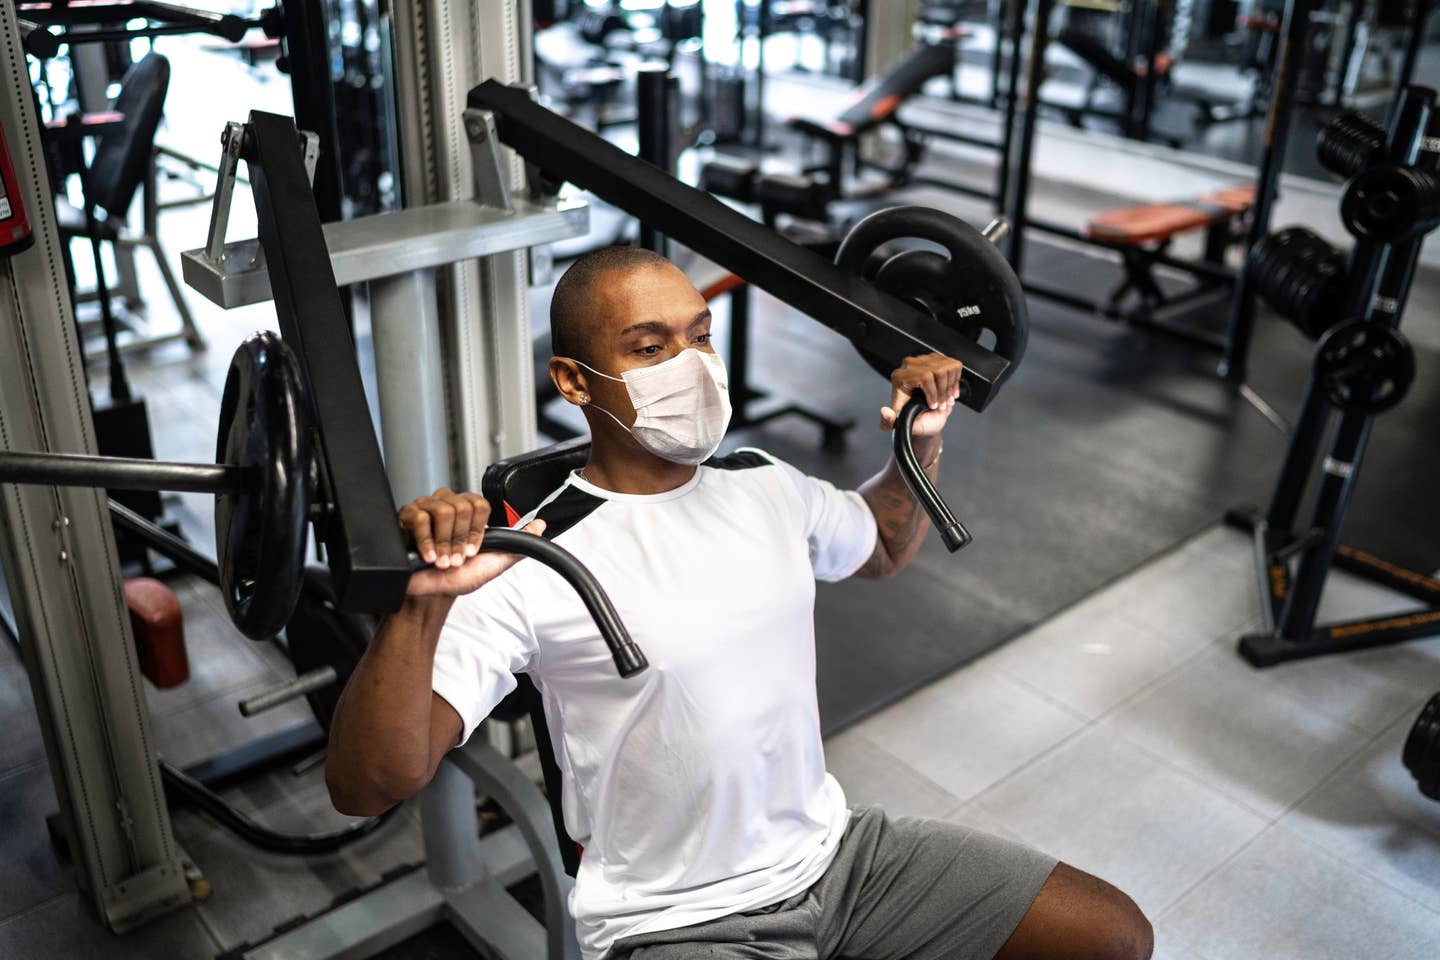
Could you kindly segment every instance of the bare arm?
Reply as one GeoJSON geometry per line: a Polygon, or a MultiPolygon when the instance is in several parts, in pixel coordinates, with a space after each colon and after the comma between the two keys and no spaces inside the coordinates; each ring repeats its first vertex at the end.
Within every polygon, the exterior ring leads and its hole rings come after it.
{"type": "MultiPolygon", "coordinates": [[[[907,565],[919,550],[930,527],[928,516],[908,491],[892,453],[883,469],[858,489],[877,520],[877,543],[871,556],[854,576],[875,579],[893,576],[907,565]]],[[[937,479],[942,445],[941,431],[958,396],[961,366],[959,362],[938,354],[909,358],[892,376],[892,405],[882,408],[880,426],[884,432],[893,431],[898,411],[916,390],[922,390],[931,408],[916,418],[913,434],[916,456],[933,483],[937,479]]]]}
{"type": "MultiPolygon", "coordinates": [[[[443,489],[403,507],[399,519],[424,558],[436,567],[412,575],[403,609],[385,618],[342,692],[330,728],[325,777],[336,810],[355,816],[375,815],[416,794],[429,782],[445,753],[456,744],[462,730],[462,721],[455,709],[432,691],[434,660],[442,628],[456,598],[479,589],[513,565],[517,556],[479,551],[489,510],[484,498],[443,489]]],[[[536,521],[526,527],[527,532],[540,533],[544,522],[536,521]]]]}
{"type": "Polygon", "coordinates": [[[411,598],[400,611],[386,618],[347,683],[332,719],[326,765],[326,779],[335,809],[353,816],[375,815],[415,794],[428,783],[445,752],[456,743],[463,727],[458,713],[431,690],[436,646],[453,598],[411,598]]]}

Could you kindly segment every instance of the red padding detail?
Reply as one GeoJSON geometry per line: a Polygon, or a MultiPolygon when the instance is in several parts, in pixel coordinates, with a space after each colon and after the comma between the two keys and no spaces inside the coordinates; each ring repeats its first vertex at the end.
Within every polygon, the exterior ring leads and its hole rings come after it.
{"type": "Polygon", "coordinates": [[[713,282],[700,291],[703,298],[708,302],[718,297],[728,293],[744,285],[745,281],[738,275],[731,273],[713,282]]]}
{"type": "MultiPolygon", "coordinates": [[[[873,119],[880,120],[886,118],[897,109],[902,102],[902,98],[897,95],[891,94],[882,97],[873,104],[870,110],[870,114],[873,119]]],[[[847,126],[847,133],[854,130],[847,125],[831,124],[832,128],[836,126],[847,126]]]]}
{"type": "Polygon", "coordinates": [[[163,689],[177,686],[189,680],[189,667],[183,627],[183,612],[178,597],[164,584],[152,578],[135,578],[125,582],[124,591],[142,673],[157,687],[163,689]]]}
{"type": "Polygon", "coordinates": [[[1240,26],[1253,31],[1279,34],[1281,29],[1281,22],[1277,19],[1265,16],[1250,15],[1246,14],[1239,17],[1237,21],[1240,26]]]}
{"type": "Polygon", "coordinates": [[[1083,231],[1087,237],[1112,243],[1138,245],[1170,238],[1179,233],[1201,228],[1242,215],[1253,204],[1254,194],[1253,184],[1223,189],[1191,201],[1146,204],[1107,211],[1091,219],[1083,231]]]}
{"type": "Polygon", "coordinates": [[[516,526],[521,519],[521,515],[517,512],[507,500],[503,504],[505,512],[506,521],[506,525],[512,528],[516,526]]]}
{"type": "MultiPolygon", "coordinates": [[[[1163,77],[1167,76],[1174,64],[1174,57],[1168,53],[1159,53],[1156,58],[1157,76],[1163,77]]],[[[1136,65],[1136,75],[1143,78],[1148,73],[1148,60],[1139,60],[1136,65]]]]}

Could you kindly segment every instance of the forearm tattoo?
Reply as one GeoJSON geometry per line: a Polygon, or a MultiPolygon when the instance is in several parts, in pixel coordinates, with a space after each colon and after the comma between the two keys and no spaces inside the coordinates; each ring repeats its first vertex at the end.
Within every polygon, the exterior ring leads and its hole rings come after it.
{"type": "MultiPolygon", "coordinates": [[[[857,572],[857,576],[874,578],[890,575],[906,564],[918,547],[928,526],[928,517],[908,490],[893,460],[884,471],[864,484],[860,491],[876,518],[878,537],[874,552],[857,572]]],[[[938,477],[939,457],[937,454],[925,471],[933,483],[938,477]]]]}

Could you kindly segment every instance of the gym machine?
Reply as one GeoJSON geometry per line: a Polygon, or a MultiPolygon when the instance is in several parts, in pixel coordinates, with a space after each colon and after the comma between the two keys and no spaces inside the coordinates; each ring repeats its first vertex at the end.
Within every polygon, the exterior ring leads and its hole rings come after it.
{"type": "Polygon", "coordinates": [[[1237,274],[1223,263],[1226,249],[1237,241],[1231,230],[1242,216],[1249,222],[1244,248],[1251,249],[1268,231],[1293,113],[1293,93],[1300,59],[1291,53],[1300,47],[1315,0],[1287,0],[1278,74],[1269,106],[1264,154],[1253,192],[1240,195],[1221,193],[1181,203],[1146,205],[1098,217],[1084,231],[1030,217],[1027,209],[1039,106],[1038,91],[1044,79],[1044,55],[1049,42],[1048,22],[1056,0],[1033,0],[1032,27],[1014,162],[1006,205],[1011,230],[1006,255],[1022,278],[1026,235],[1031,230],[1116,251],[1126,271],[1124,283],[1103,304],[1036,280],[1025,280],[1026,291],[1074,308],[1104,316],[1220,354],[1219,374],[1242,383],[1254,318],[1253,280],[1245,269],[1237,274]],[[1234,291],[1231,321],[1223,333],[1194,324],[1176,322],[1159,311],[1182,307],[1189,313],[1196,302],[1214,302],[1215,296],[1227,297],[1234,291]],[[1171,238],[1181,231],[1199,228],[1209,230],[1205,257],[1199,260],[1178,259],[1166,250],[1171,238]],[[1178,296],[1166,296],[1150,276],[1155,265],[1186,271],[1197,279],[1192,289],[1178,296]],[[1155,228],[1118,236],[1107,219],[1120,215],[1113,223],[1126,224],[1138,212],[1155,228]],[[1121,298],[1134,290],[1139,293],[1139,308],[1120,310],[1121,298]]]}
{"type": "MultiPolygon", "coordinates": [[[[255,113],[236,138],[251,165],[268,279],[285,339],[263,336],[241,347],[227,383],[216,465],[159,464],[51,454],[8,454],[0,458],[0,475],[9,481],[198,489],[216,493],[222,576],[231,617],[251,636],[266,635],[288,617],[304,552],[306,526],[314,520],[342,603],[369,609],[398,603],[414,562],[401,547],[393,524],[375,520],[394,512],[352,353],[325,348],[347,340],[334,275],[294,129],[285,119],[255,113]]],[[[711,198],[692,190],[684,209],[669,209],[666,198],[648,194],[661,228],[735,269],[747,262],[771,287],[796,288],[790,298],[822,314],[886,373],[908,353],[946,348],[968,360],[963,403],[982,410],[1023,354],[1026,316],[1013,277],[982,235],[929,210],[872,218],[836,267],[765,232],[740,236],[704,215],[711,198]],[[882,256],[873,284],[844,271],[871,266],[873,249],[902,233],[950,243],[954,255],[882,256]],[[907,293],[923,293],[916,310],[883,291],[908,276],[907,293]],[[997,338],[993,352],[966,338],[987,329],[997,338]],[[964,310],[946,298],[961,296],[964,310]]],[[[326,950],[379,949],[446,911],[478,946],[509,956],[529,956],[523,944],[548,941],[548,956],[563,956],[568,948],[552,843],[535,850],[546,884],[549,935],[515,933],[522,921],[490,895],[496,889],[474,844],[456,839],[475,835],[472,796],[468,821],[426,817],[432,873],[458,853],[485,876],[449,886],[416,874],[342,908],[344,914],[301,925],[246,956],[283,956],[306,944],[326,950]]],[[[478,87],[473,99],[489,99],[511,136],[542,145],[551,135],[570,147],[590,136],[531,103],[526,93],[491,82],[478,87]]],[[[904,471],[953,551],[969,537],[928,488],[908,447],[909,427],[922,405],[907,403],[895,441],[904,471]]],[[[628,642],[597,590],[587,596],[607,631],[622,676],[644,668],[643,656],[628,642]]],[[[584,185],[605,195],[666,186],[653,167],[634,184],[635,169],[610,169],[611,178],[583,176],[584,185]]],[[[522,552],[564,567],[563,552],[516,531],[495,531],[486,539],[491,548],[522,552]]],[[[460,780],[517,800],[516,787],[487,779],[489,767],[468,748],[456,760],[465,768],[460,780]]],[[[568,151],[544,150],[570,167],[568,151]]],[[[474,128],[488,130],[487,117],[471,117],[474,128]]]]}
{"type": "MultiPolygon", "coordinates": [[[[1340,543],[1341,529],[1375,417],[1403,401],[1416,373],[1413,350],[1398,330],[1425,235],[1440,225],[1440,160],[1427,133],[1436,99],[1435,91],[1410,85],[1399,92],[1386,127],[1357,113],[1342,114],[1320,132],[1317,153],[1324,167],[1348,179],[1340,205],[1341,220],[1355,241],[1347,258],[1304,228],[1290,228],[1271,236],[1253,250],[1251,271],[1266,302],[1308,334],[1318,337],[1311,377],[1274,492],[1265,513],[1231,512],[1226,520],[1253,533],[1257,580],[1263,615],[1263,630],[1240,638],[1239,653],[1255,668],[1392,644],[1440,634],[1440,580],[1340,543]],[[1320,625],[1315,622],[1326,579],[1332,566],[1424,602],[1423,610],[1320,625]],[[1321,477],[1310,521],[1299,529],[1295,521],[1319,459],[1321,477]],[[1322,446],[1334,420],[1334,431],[1321,461],[1322,446]]],[[[1402,758],[1426,795],[1440,800],[1440,726],[1436,698],[1422,712],[1406,742],[1402,758]]]]}

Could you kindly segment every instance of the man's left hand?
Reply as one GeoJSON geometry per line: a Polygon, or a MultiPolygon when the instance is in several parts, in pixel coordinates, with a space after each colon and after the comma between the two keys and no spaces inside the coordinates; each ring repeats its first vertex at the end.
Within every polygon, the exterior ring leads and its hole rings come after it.
{"type": "Polygon", "coordinates": [[[883,432],[893,431],[898,412],[916,390],[922,390],[929,408],[915,419],[913,435],[917,437],[938,437],[959,395],[962,366],[961,362],[941,354],[933,353],[924,355],[908,357],[900,367],[891,374],[892,398],[889,406],[882,407],[880,426],[883,432]]]}

